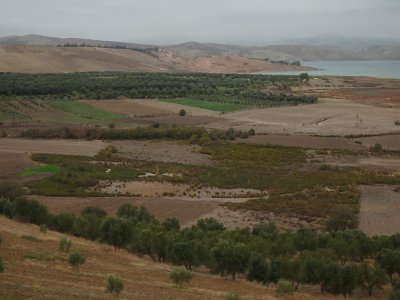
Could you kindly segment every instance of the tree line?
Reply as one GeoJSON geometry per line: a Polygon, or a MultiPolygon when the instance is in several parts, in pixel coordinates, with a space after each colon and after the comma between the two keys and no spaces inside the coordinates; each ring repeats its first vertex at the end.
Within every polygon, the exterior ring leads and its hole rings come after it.
{"type": "Polygon", "coordinates": [[[278,282],[283,279],[290,282],[294,290],[303,285],[317,285],[322,293],[330,293],[347,297],[357,288],[362,288],[368,296],[388,282],[394,286],[393,298],[399,293],[397,289],[400,271],[400,235],[368,237],[360,231],[348,229],[346,219],[331,220],[331,225],[321,232],[311,229],[304,228],[297,231],[279,231],[273,223],[258,224],[252,229],[247,228],[232,230],[225,229],[223,225],[213,218],[201,219],[197,224],[183,229],[176,218],[169,218],[162,222],[157,221],[144,207],[136,207],[126,203],[120,206],[115,217],[107,215],[105,211],[96,207],[86,207],[79,216],[69,213],[52,214],[48,212],[47,207],[36,201],[26,199],[21,188],[17,184],[2,182],[0,186],[0,213],[10,218],[39,225],[45,224],[50,229],[75,236],[98,241],[112,245],[116,251],[123,249],[138,255],[147,255],[155,261],[169,263],[182,266],[191,271],[203,266],[208,268],[211,273],[235,280],[238,275],[265,285],[278,282]]]}
{"type": "Polygon", "coordinates": [[[313,103],[317,101],[316,97],[298,94],[287,94],[276,92],[264,92],[265,87],[279,85],[291,86],[300,84],[297,76],[250,75],[234,74],[214,74],[182,73],[178,74],[168,73],[130,73],[104,72],[100,73],[43,74],[24,74],[0,73],[0,100],[37,99],[57,100],[94,99],[100,100],[105,99],[127,98],[172,99],[183,98],[240,104],[261,107],[283,105],[293,105],[313,103]]]}
{"type": "Polygon", "coordinates": [[[21,133],[21,137],[34,138],[55,138],[72,139],[105,140],[148,140],[161,139],[184,140],[189,140],[194,143],[206,143],[211,141],[224,140],[233,140],[236,138],[246,138],[251,135],[255,135],[254,129],[251,129],[247,132],[235,130],[231,128],[225,131],[217,130],[208,131],[202,127],[180,127],[176,126],[170,127],[160,127],[158,123],[152,126],[144,127],[139,127],[132,129],[114,129],[90,128],[73,128],[67,127],[59,128],[37,129],[30,129],[21,133]]]}

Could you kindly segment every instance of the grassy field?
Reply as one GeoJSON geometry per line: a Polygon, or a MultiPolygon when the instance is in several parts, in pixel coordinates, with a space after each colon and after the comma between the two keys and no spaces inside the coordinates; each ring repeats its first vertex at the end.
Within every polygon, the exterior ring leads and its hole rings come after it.
{"type": "Polygon", "coordinates": [[[207,101],[192,99],[166,99],[161,101],[172,103],[193,107],[211,110],[213,111],[226,112],[235,111],[247,108],[249,108],[249,106],[247,105],[231,103],[216,102],[212,101],[207,101]]]}
{"type": "Polygon", "coordinates": [[[21,173],[20,172],[20,176],[25,177],[40,174],[56,174],[60,172],[61,170],[61,168],[57,166],[53,165],[41,165],[43,166],[38,166],[32,167],[27,169],[21,173]]]}
{"type": "Polygon", "coordinates": [[[53,101],[48,104],[54,109],[60,110],[68,114],[65,119],[73,123],[76,122],[78,123],[83,121],[86,122],[97,122],[104,123],[111,122],[118,119],[122,119],[123,115],[110,112],[85,104],[81,103],[77,101],[53,101]]]}

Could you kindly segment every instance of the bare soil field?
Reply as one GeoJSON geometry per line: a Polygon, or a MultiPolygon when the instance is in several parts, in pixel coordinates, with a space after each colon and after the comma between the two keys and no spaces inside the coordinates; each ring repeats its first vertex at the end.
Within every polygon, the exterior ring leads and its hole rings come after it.
{"type": "Polygon", "coordinates": [[[208,127],[212,127],[224,129],[231,127],[238,129],[245,129],[254,128],[257,133],[284,134],[317,135],[326,136],[342,136],[352,134],[375,134],[391,132],[395,133],[400,132],[400,128],[393,123],[398,119],[400,114],[400,108],[384,108],[363,104],[355,103],[348,100],[340,99],[320,99],[319,103],[310,105],[251,110],[246,110],[224,114],[224,118],[231,119],[228,121],[209,124],[208,127]]]}
{"type": "Polygon", "coordinates": [[[30,159],[28,154],[23,153],[7,152],[2,152],[0,155],[0,179],[8,179],[8,180],[28,168],[36,165],[39,163],[34,162],[30,159]]]}
{"type": "Polygon", "coordinates": [[[380,136],[364,137],[352,139],[355,141],[359,141],[360,142],[368,148],[375,145],[377,143],[382,145],[383,149],[390,150],[400,150],[400,134],[395,134],[391,135],[384,135],[380,136]]]}
{"type": "Polygon", "coordinates": [[[393,187],[387,186],[359,186],[362,193],[360,202],[359,225],[359,229],[371,236],[378,235],[390,235],[398,233],[400,230],[400,220],[399,216],[400,210],[400,192],[396,192],[393,187]]]}
{"type": "Polygon", "coordinates": [[[92,156],[98,153],[98,151],[106,146],[107,144],[101,141],[71,140],[30,140],[26,139],[4,138],[0,138],[0,153],[36,153],[62,154],[69,155],[85,155],[92,156]]]}
{"type": "Polygon", "coordinates": [[[309,135],[256,135],[243,140],[235,141],[241,143],[264,144],[279,145],[283,146],[308,148],[315,149],[336,149],[359,150],[365,150],[368,148],[363,145],[358,144],[353,140],[347,138],[337,137],[309,136],[309,135]]]}
{"type": "Polygon", "coordinates": [[[124,121],[128,123],[151,125],[152,124],[157,123],[165,125],[182,125],[193,126],[204,125],[219,121],[224,119],[217,117],[217,113],[207,110],[180,105],[154,100],[141,100],[103,100],[99,101],[93,100],[80,101],[82,102],[110,112],[123,114],[129,116],[124,121]],[[178,115],[179,110],[183,108],[187,112],[186,116],[182,117],[178,115]]]}
{"type": "Polygon", "coordinates": [[[136,103],[142,104],[147,106],[152,109],[156,108],[168,111],[172,114],[173,114],[177,116],[180,109],[184,109],[187,113],[187,115],[198,116],[205,116],[224,117],[218,112],[200,108],[187,106],[173,103],[166,102],[155,100],[149,99],[145,99],[147,100],[135,100],[136,103]]]}
{"type": "Polygon", "coordinates": [[[165,116],[147,117],[131,117],[126,119],[126,122],[130,123],[131,122],[136,124],[140,124],[151,125],[155,123],[158,123],[162,125],[167,125],[190,126],[205,126],[212,123],[217,122],[221,120],[221,118],[217,118],[212,116],[197,116],[187,115],[183,117],[176,114],[172,115],[165,116]]]}
{"type": "Polygon", "coordinates": [[[171,114],[171,112],[154,106],[150,106],[146,104],[147,99],[143,101],[124,99],[126,100],[84,100],[80,101],[80,102],[108,111],[115,113],[123,114],[132,117],[155,117],[169,115],[171,114]]]}
{"type": "Polygon", "coordinates": [[[262,60],[252,59],[236,56],[208,56],[206,57],[199,57],[188,61],[183,65],[184,69],[191,71],[197,72],[212,73],[251,73],[265,71],[293,71],[312,70],[312,68],[305,67],[301,67],[270,62],[262,60]]]}
{"type": "Polygon", "coordinates": [[[211,159],[208,155],[199,153],[200,149],[200,146],[194,145],[183,144],[165,141],[113,141],[109,143],[114,146],[119,150],[118,156],[130,159],[145,160],[167,162],[174,162],[186,164],[205,165],[211,164],[211,159]]]}
{"type": "Polygon", "coordinates": [[[155,58],[144,53],[126,49],[93,48],[77,47],[62,47],[40,46],[0,46],[0,72],[46,73],[47,72],[80,72],[103,71],[125,71],[148,72],[164,72],[170,70],[170,66],[155,58]]]}

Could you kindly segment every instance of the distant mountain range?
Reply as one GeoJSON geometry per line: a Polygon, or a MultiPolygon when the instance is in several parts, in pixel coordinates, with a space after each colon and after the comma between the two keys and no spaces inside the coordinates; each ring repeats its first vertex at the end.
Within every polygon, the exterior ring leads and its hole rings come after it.
{"type": "Polygon", "coordinates": [[[259,59],[269,59],[275,61],[318,60],[400,60],[400,40],[393,40],[372,38],[347,37],[336,35],[322,35],[305,39],[290,40],[278,45],[271,45],[259,47],[206,43],[189,42],[180,44],[166,46],[150,45],[146,45],[131,43],[73,38],[61,38],[36,35],[27,35],[23,36],[9,36],[0,38],[0,45],[39,45],[56,46],[70,44],[91,46],[112,47],[120,47],[132,49],[151,49],[156,48],[171,51],[181,58],[186,59],[192,59],[200,57],[213,56],[238,56],[259,59]]]}

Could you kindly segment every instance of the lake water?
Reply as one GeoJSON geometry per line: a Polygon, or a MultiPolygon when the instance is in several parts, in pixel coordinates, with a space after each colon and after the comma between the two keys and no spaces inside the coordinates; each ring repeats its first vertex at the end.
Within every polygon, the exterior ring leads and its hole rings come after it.
{"type": "MultiPolygon", "coordinates": [[[[400,61],[304,61],[301,65],[321,69],[320,71],[307,71],[308,74],[312,76],[366,76],[382,78],[395,78],[400,79],[400,61]]],[[[288,72],[260,72],[259,74],[288,75],[298,75],[305,72],[303,71],[292,71],[288,72]]]]}

